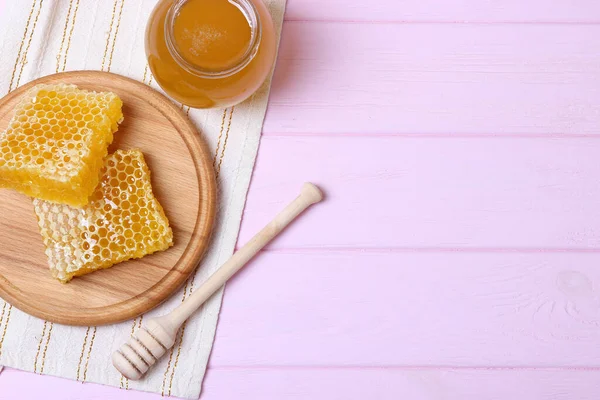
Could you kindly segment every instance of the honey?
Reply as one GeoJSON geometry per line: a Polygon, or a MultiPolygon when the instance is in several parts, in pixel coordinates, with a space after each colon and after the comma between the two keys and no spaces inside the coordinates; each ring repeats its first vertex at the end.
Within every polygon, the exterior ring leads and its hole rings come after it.
{"type": "Polygon", "coordinates": [[[74,277],[109,267],[117,263],[133,258],[140,258],[151,253],[168,249],[173,243],[173,235],[167,218],[161,206],[153,194],[150,179],[150,172],[145,162],[142,152],[138,150],[118,150],[106,158],[102,173],[102,179],[92,196],[89,204],[79,209],[38,199],[34,199],[34,207],[52,275],[65,284],[74,277]]]}
{"type": "Polygon", "coordinates": [[[237,7],[228,1],[218,0],[198,0],[189,1],[181,6],[175,19],[173,28],[174,38],[184,59],[191,63],[206,69],[216,71],[231,68],[242,60],[246,50],[251,42],[251,29],[245,16],[237,7]]]}
{"type": "Polygon", "coordinates": [[[122,103],[118,96],[112,93],[99,93],[81,90],[71,84],[37,85],[26,93],[15,109],[15,113],[6,131],[0,133],[0,186],[13,189],[33,197],[76,206],[85,205],[98,183],[108,145],[112,142],[114,133],[123,117],[121,109],[122,103]]]}
{"type": "Polygon", "coordinates": [[[234,105],[246,99],[260,87],[271,71],[275,59],[276,41],[272,19],[265,5],[259,0],[161,0],[155,8],[149,20],[146,35],[146,51],[150,68],[156,81],[167,94],[183,104],[197,108],[226,107],[234,105]]]}

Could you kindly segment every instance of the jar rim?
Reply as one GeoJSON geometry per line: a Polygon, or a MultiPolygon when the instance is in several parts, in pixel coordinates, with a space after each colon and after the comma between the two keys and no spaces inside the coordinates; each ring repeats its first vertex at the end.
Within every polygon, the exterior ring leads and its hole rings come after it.
{"type": "Polygon", "coordinates": [[[243,56],[241,57],[239,62],[228,68],[219,70],[203,68],[196,64],[190,62],[184,58],[174,39],[174,25],[180,9],[188,0],[175,0],[167,12],[164,22],[165,41],[168,51],[177,63],[188,72],[200,77],[212,79],[228,77],[237,73],[246,67],[254,58],[258,51],[262,36],[262,26],[260,16],[256,8],[251,0],[225,0],[238,8],[245,16],[249,24],[251,31],[250,42],[243,56]]]}

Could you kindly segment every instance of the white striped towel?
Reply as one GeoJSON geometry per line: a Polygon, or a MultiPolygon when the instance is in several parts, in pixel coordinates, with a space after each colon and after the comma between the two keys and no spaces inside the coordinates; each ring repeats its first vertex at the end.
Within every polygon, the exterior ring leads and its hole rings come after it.
{"type": "MultiPolygon", "coordinates": [[[[33,79],[64,70],[102,69],[137,79],[158,88],[147,68],[143,45],[145,25],[156,0],[24,0],[5,2],[0,12],[0,53],[4,57],[0,64],[0,96],[33,79]]],[[[139,324],[140,319],[110,326],[90,327],[71,327],[54,324],[29,316],[0,300],[0,365],[82,381],[86,381],[185,398],[198,398],[213,342],[222,295],[222,291],[210,300],[187,324],[184,335],[180,335],[172,352],[164,357],[144,380],[135,382],[124,380],[110,364],[110,355],[139,324]]],[[[242,213],[258,147],[270,86],[270,80],[252,98],[235,108],[208,110],[189,110],[189,116],[195,123],[214,153],[220,188],[218,225],[209,252],[187,286],[196,287],[233,253],[242,213]]],[[[285,0],[266,0],[279,34],[285,7],[285,0]]],[[[185,289],[180,289],[171,299],[148,315],[154,316],[163,314],[182,301],[185,289]]]]}

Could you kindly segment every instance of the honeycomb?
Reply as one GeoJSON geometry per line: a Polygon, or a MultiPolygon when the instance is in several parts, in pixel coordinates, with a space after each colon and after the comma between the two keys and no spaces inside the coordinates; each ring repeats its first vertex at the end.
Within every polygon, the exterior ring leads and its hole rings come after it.
{"type": "Polygon", "coordinates": [[[55,85],[37,85],[25,94],[18,105],[6,131],[0,133],[0,187],[11,188],[33,197],[78,207],[85,205],[99,182],[103,159],[107,154],[107,148],[113,139],[113,135],[123,118],[121,109],[122,103],[118,96],[112,93],[99,93],[82,90],[73,85],[57,84],[55,85]]]}
{"type": "Polygon", "coordinates": [[[65,283],[74,277],[109,267],[117,263],[167,249],[173,244],[173,234],[162,208],[152,192],[150,173],[141,150],[117,151],[106,158],[100,183],[87,205],[81,208],[75,208],[34,198],[34,206],[49,262],[50,269],[54,277],[65,283]]]}

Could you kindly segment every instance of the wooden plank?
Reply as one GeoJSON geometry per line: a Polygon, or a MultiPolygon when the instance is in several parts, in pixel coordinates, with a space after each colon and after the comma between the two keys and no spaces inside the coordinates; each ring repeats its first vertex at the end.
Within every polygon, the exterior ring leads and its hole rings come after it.
{"type": "MultiPolygon", "coordinates": [[[[344,369],[232,369],[209,369],[201,400],[237,400],[242,397],[248,400],[278,399],[293,400],[307,399],[318,400],[340,399],[355,400],[373,399],[384,400],[396,400],[400,398],[419,400],[478,398],[487,400],[509,399],[596,400],[600,387],[600,371],[594,370],[577,371],[573,370],[492,370],[450,369],[411,369],[407,370],[387,369],[352,370],[344,369]]],[[[34,400],[47,397],[47,393],[59,393],[66,399],[100,400],[109,398],[113,400],[149,400],[162,398],[154,394],[122,390],[112,387],[88,383],[84,384],[43,375],[37,375],[8,369],[0,376],[1,398],[11,399],[34,400]]]]}
{"type": "Polygon", "coordinates": [[[600,367],[600,296],[598,290],[600,283],[600,254],[527,254],[354,252],[267,252],[262,254],[227,286],[211,363],[212,367],[286,366],[319,367],[333,366],[394,368],[411,366],[440,367],[600,367]]]}
{"type": "MultiPolygon", "coordinates": [[[[47,375],[42,375],[5,368],[0,375],[0,400],[11,400],[15,399],[24,400],[36,400],[45,399],[52,400],[56,399],[83,400],[104,400],[108,399],[115,400],[156,400],[165,399],[160,394],[156,394],[129,390],[125,390],[114,387],[90,383],[82,383],[78,381],[59,378],[47,375]]],[[[170,400],[177,400],[171,396],[170,400]]]]}
{"type": "Polygon", "coordinates": [[[286,15],[286,20],[313,20],[399,22],[451,22],[458,23],[481,22],[503,23],[510,22],[558,22],[565,23],[588,22],[600,22],[600,4],[593,0],[555,0],[550,2],[542,0],[530,0],[526,2],[516,0],[494,1],[468,0],[448,0],[444,1],[430,0],[382,0],[374,2],[351,2],[340,0],[288,0],[286,15]]]}
{"type": "Polygon", "coordinates": [[[269,248],[374,247],[469,250],[492,249],[513,249],[530,251],[574,249],[600,251],[600,162],[600,137],[576,138],[506,138],[498,137],[448,138],[411,137],[343,138],[335,136],[327,137],[263,137],[238,243],[243,244],[293,196],[304,181],[312,181],[321,185],[326,194],[326,200],[311,210],[271,244],[269,248]]]}
{"type": "Polygon", "coordinates": [[[509,370],[505,371],[469,370],[432,370],[428,369],[404,370],[310,370],[253,370],[209,371],[202,400],[245,399],[327,400],[332,399],[360,400],[369,399],[387,400],[408,399],[414,400],[483,399],[490,400],[511,399],[596,400],[600,389],[600,371],[531,371],[509,370]]]}
{"type": "Polygon", "coordinates": [[[297,133],[394,134],[520,134],[531,135],[560,134],[597,134],[600,121],[600,41],[589,40],[600,35],[600,25],[481,25],[431,24],[389,25],[320,23],[314,24],[286,22],[264,130],[265,134],[297,133]]]}

